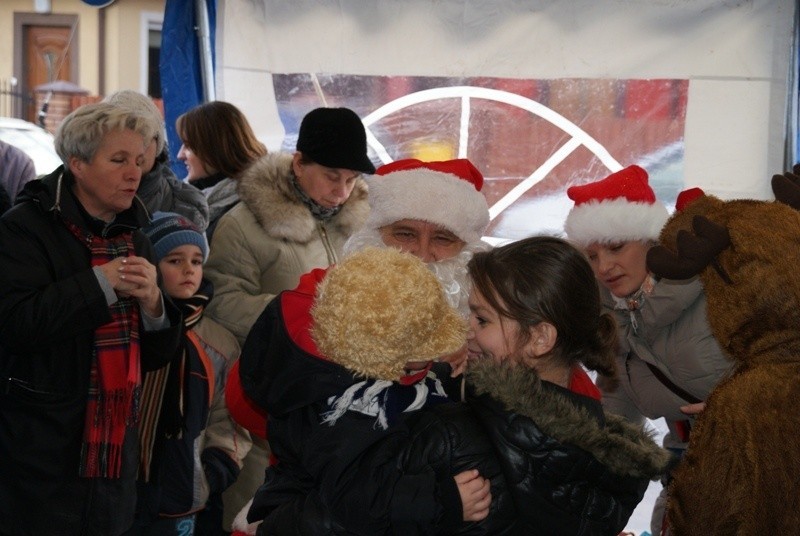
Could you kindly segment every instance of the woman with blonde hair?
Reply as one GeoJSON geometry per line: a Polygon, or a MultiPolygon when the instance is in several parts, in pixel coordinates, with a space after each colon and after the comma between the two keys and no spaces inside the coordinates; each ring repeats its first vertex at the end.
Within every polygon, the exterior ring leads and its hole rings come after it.
{"type": "Polygon", "coordinates": [[[201,190],[206,197],[210,212],[207,235],[210,240],[220,217],[238,203],[237,181],[245,170],[256,160],[267,154],[267,148],[256,137],[244,114],[235,105],[222,101],[212,101],[198,106],[179,116],[176,122],[176,129],[183,143],[177,156],[187,167],[186,181],[201,190]]]}
{"type": "Polygon", "coordinates": [[[137,195],[146,149],[156,134],[151,121],[138,114],[106,102],[81,106],[63,120],[56,135],[55,147],[64,164],[46,177],[26,184],[14,207],[0,218],[0,391],[0,527],[3,534],[120,535],[133,524],[139,451],[137,425],[142,408],[142,373],[165,366],[177,350],[180,334],[180,311],[163,297],[158,285],[153,248],[140,228],[148,223],[148,214],[137,195]]]}

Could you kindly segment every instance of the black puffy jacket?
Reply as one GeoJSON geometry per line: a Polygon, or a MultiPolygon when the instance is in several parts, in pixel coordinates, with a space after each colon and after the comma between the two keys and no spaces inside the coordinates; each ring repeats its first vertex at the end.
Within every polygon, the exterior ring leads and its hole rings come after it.
{"type": "MultiPolygon", "coordinates": [[[[403,520],[401,534],[433,534],[437,527],[457,525],[462,516],[458,491],[450,474],[423,468],[410,475],[398,470],[397,465],[400,449],[408,443],[409,431],[403,417],[384,430],[373,416],[348,410],[333,426],[322,421],[332,396],[339,396],[363,379],[321,355],[310,337],[310,311],[316,283],[325,274],[322,269],[303,276],[297,289],[284,292],[270,302],[249,333],[240,360],[240,374],[242,386],[249,398],[268,412],[268,433],[271,449],[278,462],[267,470],[265,483],[258,491],[248,515],[249,521],[264,520],[258,533],[273,535],[292,534],[325,535],[363,534],[368,535],[392,534],[394,517],[403,520]]],[[[407,389],[414,400],[415,387],[394,384],[393,393],[407,389]]],[[[443,375],[449,376],[449,367],[444,366],[443,375]]]]}
{"type": "Polygon", "coordinates": [[[479,524],[464,524],[457,534],[508,534],[553,536],[616,535],[622,530],[637,504],[641,501],[649,481],[663,472],[669,458],[667,452],[657,446],[648,433],[612,415],[604,415],[598,401],[539,379],[533,370],[522,367],[511,368],[488,361],[470,364],[467,376],[467,402],[453,407],[435,407],[420,413],[412,427],[414,435],[412,443],[403,451],[400,463],[407,470],[413,472],[424,466],[448,465],[453,473],[483,462],[486,467],[500,467],[500,474],[485,473],[492,481],[492,503],[490,515],[479,524]]]}
{"type": "Polygon", "coordinates": [[[250,510],[249,521],[263,520],[259,535],[379,535],[383,534],[544,535],[617,535],[643,496],[649,480],[658,476],[665,468],[669,456],[644,431],[613,416],[604,416],[599,401],[540,380],[534,371],[522,367],[510,368],[487,361],[470,365],[467,402],[437,405],[415,413],[386,430],[374,425],[374,418],[348,413],[333,426],[321,422],[329,396],[340,395],[358,380],[350,372],[320,355],[309,335],[314,283],[324,272],[306,275],[297,290],[284,292],[267,306],[248,336],[241,359],[241,384],[250,398],[269,413],[268,428],[271,449],[280,462],[267,470],[267,477],[250,510]],[[479,523],[462,523],[461,502],[452,476],[473,467],[492,482],[492,503],[489,516],[479,523]]]}

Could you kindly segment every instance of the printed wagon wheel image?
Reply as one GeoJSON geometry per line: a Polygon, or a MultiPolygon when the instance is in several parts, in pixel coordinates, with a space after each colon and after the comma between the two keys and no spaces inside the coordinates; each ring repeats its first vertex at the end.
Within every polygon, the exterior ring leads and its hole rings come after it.
{"type": "Polygon", "coordinates": [[[394,100],[378,108],[363,119],[367,134],[368,144],[384,164],[393,161],[385,146],[377,139],[370,127],[382,119],[405,108],[431,101],[445,99],[459,99],[461,104],[458,137],[458,158],[468,158],[469,128],[472,109],[471,99],[480,99],[507,104],[524,110],[547,121],[565,133],[564,142],[553,150],[549,157],[490,207],[490,217],[492,221],[505,210],[545,177],[579,147],[584,147],[592,153],[612,172],[623,168],[599,142],[565,117],[536,101],[510,92],[494,89],[470,86],[455,86],[430,89],[409,94],[394,100]]]}

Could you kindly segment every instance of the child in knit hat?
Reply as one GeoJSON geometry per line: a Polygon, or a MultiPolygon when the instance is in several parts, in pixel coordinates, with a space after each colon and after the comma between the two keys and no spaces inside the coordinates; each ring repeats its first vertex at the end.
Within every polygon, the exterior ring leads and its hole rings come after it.
{"type": "Polygon", "coordinates": [[[189,534],[204,528],[215,533],[222,531],[221,494],[238,476],[242,460],[250,446],[250,435],[232,422],[224,402],[224,387],[230,365],[239,355],[240,348],[234,336],[222,326],[203,316],[204,309],[213,296],[213,286],[203,276],[203,264],[209,252],[206,238],[192,222],[177,213],[156,212],[151,223],[143,229],[153,246],[166,293],[183,312],[184,329],[179,349],[169,366],[146,374],[143,383],[143,408],[155,408],[142,416],[141,423],[157,422],[156,426],[142,426],[142,430],[155,429],[155,435],[142,434],[140,438],[141,458],[136,521],[129,534],[189,534]]]}

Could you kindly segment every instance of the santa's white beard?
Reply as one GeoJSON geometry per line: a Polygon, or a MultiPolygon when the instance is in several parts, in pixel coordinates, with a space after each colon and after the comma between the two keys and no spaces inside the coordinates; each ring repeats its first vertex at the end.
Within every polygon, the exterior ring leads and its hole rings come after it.
{"type": "MultiPolygon", "coordinates": [[[[469,315],[468,299],[470,290],[470,281],[467,269],[467,264],[475,252],[487,250],[492,247],[481,241],[466,244],[459,254],[451,258],[427,263],[428,268],[432,271],[440,283],[448,303],[454,308],[466,319],[469,315]]],[[[343,250],[343,258],[369,247],[387,247],[383,241],[378,230],[372,229],[362,229],[351,236],[345,244],[343,250]]]]}

